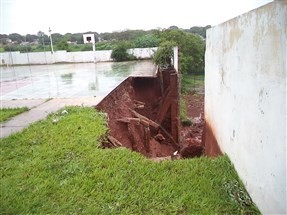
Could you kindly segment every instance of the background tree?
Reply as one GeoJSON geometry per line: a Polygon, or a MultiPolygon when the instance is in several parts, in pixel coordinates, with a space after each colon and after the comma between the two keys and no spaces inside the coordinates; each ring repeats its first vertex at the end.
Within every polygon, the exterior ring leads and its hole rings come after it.
{"type": "Polygon", "coordinates": [[[33,42],[39,38],[35,35],[29,34],[27,34],[25,38],[26,42],[33,42]]]}
{"type": "Polygon", "coordinates": [[[161,43],[153,58],[153,61],[158,65],[161,67],[167,67],[171,65],[171,59],[173,56],[173,47],[177,46],[176,45],[176,43],[171,41],[165,41],[161,43]]]}
{"type": "Polygon", "coordinates": [[[177,26],[173,25],[174,26],[171,26],[167,29],[175,30],[179,29],[177,26]]]}
{"type": "Polygon", "coordinates": [[[58,33],[53,33],[52,36],[53,43],[57,44],[58,43],[63,40],[64,36],[58,33]]]}
{"type": "Polygon", "coordinates": [[[156,36],[151,34],[146,34],[148,35],[141,36],[135,39],[134,42],[134,47],[139,48],[158,47],[156,46],[158,46],[160,41],[159,40],[156,36]]]}
{"type": "Polygon", "coordinates": [[[209,25],[208,25],[204,27],[194,26],[189,29],[188,32],[200,35],[201,36],[204,38],[206,38],[206,30],[212,27],[209,25]]]}
{"type": "Polygon", "coordinates": [[[77,42],[77,44],[84,44],[83,37],[83,33],[76,33],[71,36],[71,41],[75,42],[76,40],[77,42]]]}
{"type": "Polygon", "coordinates": [[[13,34],[9,34],[9,39],[11,39],[13,41],[18,43],[19,44],[24,41],[25,41],[23,36],[19,35],[21,34],[14,33],[13,34]]]}
{"type": "Polygon", "coordinates": [[[174,44],[174,46],[178,46],[180,51],[180,71],[183,73],[189,73],[187,74],[196,73],[202,73],[204,70],[204,61],[205,45],[205,41],[200,37],[191,33],[185,32],[182,30],[178,30],[172,29],[174,30],[167,30],[160,32],[158,36],[160,40],[162,43],[167,41],[175,43],[174,44]]]}
{"type": "Polygon", "coordinates": [[[61,39],[63,40],[58,41],[56,45],[57,49],[60,50],[64,50],[69,51],[69,44],[68,44],[66,39],[61,39]]]}
{"type": "Polygon", "coordinates": [[[7,43],[8,35],[4,34],[0,34],[0,45],[6,45],[7,43]]]}

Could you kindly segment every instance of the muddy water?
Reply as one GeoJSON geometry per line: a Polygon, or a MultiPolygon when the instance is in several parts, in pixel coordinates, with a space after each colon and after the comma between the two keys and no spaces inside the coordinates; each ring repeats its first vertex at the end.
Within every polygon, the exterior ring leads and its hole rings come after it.
{"type": "Polygon", "coordinates": [[[94,63],[71,64],[43,65],[31,66],[1,67],[1,87],[0,94],[3,100],[6,99],[25,99],[48,98],[63,98],[87,96],[103,96],[110,92],[113,89],[128,76],[152,76],[156,68],[154,64],[150,61],[134,61],[128,62],[115,63],[111,62],[92,64],[94,63]]]}

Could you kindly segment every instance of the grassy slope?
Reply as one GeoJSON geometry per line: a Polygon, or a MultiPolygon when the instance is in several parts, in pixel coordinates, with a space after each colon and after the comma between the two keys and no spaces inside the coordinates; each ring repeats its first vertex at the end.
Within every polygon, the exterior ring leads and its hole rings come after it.
{"type": "Polygon", "coordinates": [[[28,108],[26,107],[22,107],[24,108],[6,108],[0,109],[0,122],[3,122],[14,116],[15,116],[26,111],[28,111],[28,108]]]}
{"type": "Polygon", "coordinates": [[[38,214],[75,214],[79,213],[98,214],[222,214],[237,214],[249,212],[258,213],[254,206],[245,206],[248,201],[247,196],[244,192],[240,200],[235,194],[244,189],[240,184],[238,188],[239,179],[227,156],[212,159],[204,157],[190,160],[167,161],[160,163],[155,163],[136,153],[123,148],[113,149],[100,149],[100,138],[107,132],[103,117],[91,108],[67,108],[69,113],[65,115],[58,114],[50,115],[48,119],[34,124],[20,133],[13,135],[1,141],[0,149],[1,155],[0,196],[0,213],[17,214],[33,213],[38,214]],[[59,119],[58,123],[52,123],[53,119],[59,119]]]}

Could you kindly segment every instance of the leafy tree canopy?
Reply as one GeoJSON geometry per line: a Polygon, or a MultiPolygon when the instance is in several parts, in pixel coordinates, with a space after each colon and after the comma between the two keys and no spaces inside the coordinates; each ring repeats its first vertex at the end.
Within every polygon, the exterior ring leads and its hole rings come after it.
{"type": "Polygon", "coordinates": [[[158,65],[161,67],[167,67],[171,65],[171,59],[173,55],[173,47],[177,46],[176,45],[176,43],[172,41],[165,41],[161,43],[153,58],[153,61],[158,65]]]}
{"type": "Polygon", "coordinates": [[[22,35],[15,33],[11,34],[9,34],[9,40],[10,38],[13,42],[14,41],[18,43],[22,43],[20,42],[25,41],[24,37],[22,35]]]}
{"type": "Polygon", "coordinates": [[[188,32],[200,35],[201,36],[204,38],[206,38],[206,30],[212,27],[210,25],[206,25],[208,26],[202,27],[197,26],[191,27],[188,31],[188,32]]]}
{"type": "Polygon", "coordinates": [[[69,51],[69,46],[66,39],[61,39],[63,40],[58,41],[56,44],[57,49],[60,50],[65,50],[69,51]]]}
{"type": "Polygon", "coordinates": [[[147,35],[142,36],[135,39],[134,42],[134,46],[137,48],[143,48],[152,47],[156,47],[158,46],[160,41],[156,36],[151,34],[147,34],[147,35]]]}
{"type": "Polygon", "coordinates": [[[174,43],[176,47],[177,46],[179,47],[180,53],[180,69],[182,73],[191,73],[200,72],[204,71],[204,61],[205,45],[205,41],[200,37],[191,33],[185,32],[182,30],[171,29],[173,30],[168,30],[162,31],[159,37],[162,42],[160,46],[159,51],[160,51],[163,44],[168,41],[174,43]]]}

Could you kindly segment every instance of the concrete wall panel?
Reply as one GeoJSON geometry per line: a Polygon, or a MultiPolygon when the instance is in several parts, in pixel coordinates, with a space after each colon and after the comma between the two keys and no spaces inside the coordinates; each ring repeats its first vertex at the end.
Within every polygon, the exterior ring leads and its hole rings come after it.
{"type": "MultiPolygon", "coordinates": [[[[264,6],[235,18],[208,30],[206,44],[205,114],[206,120],[210,127],[215,139],[222,151],[228,154],[251,196],[262,212],[268,214],[286,214],[286,73],[286,40],[287,1],[275,1],[264,6]]],[[[207,137],[206,151],[211,154],[212,148],[207,137]]]]}
{"type": "MultiPolygon", "coordinates": [[[[61,51],[57,51],[53,54],[50,52],[34,52],[30,53],[10,52],[5,52],[0,54],[0,65],[5,65],[9,64],[10,65],[14,64],[15,65],[38,64],[66,63],[79,63],[94,62],[94,51],[72,52],[61,51]]],[[[138,58],[144,59],[153,57],[154,51],[158,48],[136,48],[134,49],[129,49],[128,52],[138,58]]],[[[112,50],[100,50],[95,53],[96,57],[96,61],[99,62],[112,61],[111,56],[112,50]]]]}

